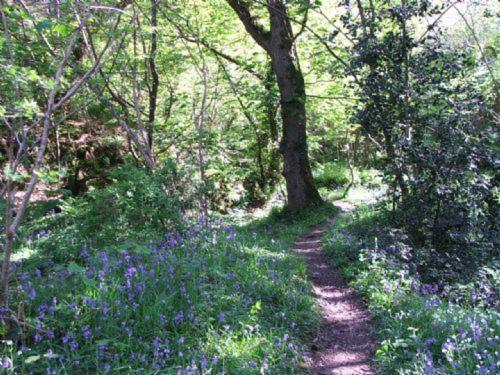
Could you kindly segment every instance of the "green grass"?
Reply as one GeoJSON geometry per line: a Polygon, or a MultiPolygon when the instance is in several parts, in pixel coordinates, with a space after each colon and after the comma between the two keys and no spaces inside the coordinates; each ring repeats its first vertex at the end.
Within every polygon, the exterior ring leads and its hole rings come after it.
{"type": "Polygon", "coordinates": [[[349,171],[347,163],[343,162],[331,162],[319,165],[313,172],[314,180],[317,186],[327,188],[331,190],[347,185],[351,180],[349,171]]]}
{"type": "Polygon", "coordinates": [[[379,171],[372,169],[353,168],[351,177],[351,172],[346,162],[337,162],[333,163],[328,163],[318,166],[313,173],[315,181],[323,198],[328,201],[342,200],[353,204],[368,203],[373,203],[385,193],[386,187],[383,182],[379,171]]]}

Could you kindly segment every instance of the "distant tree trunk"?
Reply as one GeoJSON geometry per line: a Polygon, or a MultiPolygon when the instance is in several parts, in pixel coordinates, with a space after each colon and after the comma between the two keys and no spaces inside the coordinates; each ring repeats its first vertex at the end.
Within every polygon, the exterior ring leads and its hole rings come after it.
{"type": "Polygon", "coordinates": [[[240,0],[226,0],[236,13],[244,25],[247,31],[253,38],[270,56],[280,92],[281,111],[283,124],[283,133],[279,148],[284,160],[284,175],[286,182],[288,201],[288,207],[293,210],[301,209],[321,202],[321,198],[314,184],[308,156],[306,128],[306,113],[305,106],[306,100],[304,80],[301,72],[298,66],[294,51],[294,36],[287,13],[285,5],[281,0],[268,0],[267,6],[270,19],[270,31],[266,30],[256,22],[250,12],[249,2],[240,0]]]}
{"type": "Polygon", "coordinates": [[[157,29],[158,23],[157,18],[158,8],[157,10],[158,4],[157,0],[151,0],[151,25],[152,29],[151,38],[151,45],[149,53],[148,62],[149,73],[151,77],[151,81],[149,89],[149,107],[147,131],[147,140],[152,154],[154,154],[153,149],[154,125],[156,113],[159,84],[159,76],[156,65],[156,58],[158,42],[158,34],[157,29]]]}
{"type": "Polygon", "coordinates": [[[271,62],[269,62],[266,71],[266,75],[264,81],[264,86],[267,93],[265,102],[266,110],[266,114],[269,127],[269,130],[272,141],[277,142],[278,140],[278,124],[276,118],[278,106],[277,102],[274,99],[272,94],[275,83],[276,83],[274,70],[271,62]]]}
{"type": "Polygon", "coordinates": [[[403,201],[404,201],[408,195],[408,189],[404,179],[404,175],[401,167],[397,161],[397,157],[396,152],[394,146],[394,142],[391,133],[388,129],[384,128],[383,131],[385,148],[388,160],[395,164],[395,172],[394,170],[395,178],[395,184],[400,187],[401,197],[403,201]]]}
{"type": "Polygon", "coordinates": [[[1,273],[1,288],[0,303],[3,308],[8,308],[9,296],[9,279],[11,259],[15,235],[15,229],[11,225],[13,205],[13,197],[15,194],[15,189],[12,189],[11,183],[8,183],[5,204],[4,220],[5,232],[5,238],[4,255],[1,273]]]}
{"type": "Polygon", "coordinates": [[[202,183],[202,190],[200,197],[201,208],[204,218],[208,218],[208,199],[206,189],[207,189],[207,185],[206,168],[204,155],[205,151],[205,117],[206,109],[207,93],[208,87],[205,66],[204,64],[203,77],[203,90],[202,97],[199,114],[196,120],[196,124],[198,132],[198,148],[197,150],[200,174],[200,176],[202,183]]]}
{"type": "Polygon", "coordinates": [[[276,82],[276,80],[272,64],[273,63],[269,62],[266,72],[264,83],[266,94],[264,103],[265,107],[266,118],[270,135],[270,153],[268,167],[268,182],[269,186],[274,187],[278,181],[278,177],[280,168],[280,153],[276,145],[279,140],[277,114],[279,105],[276,99],[274,98],[273,93],[276,82]]]}
{"type": "Polygon", "coordinates": [[[205,57],[201,48],[200,44],[197,44],[197,51],[199,55],[199,62],[193,54],[189,51],[202,84],[201,100],[199,100],[199,110],[197,113],[197,99],[194,99],[193,103],[192,116],[193,122],[198,133],[198,142],[197,153],[201,183],[200,200],[200,208],[204,218],[208,218],[209,200],[207,192],[207,187],[208,183],[206,173],[206,163],[204,155],[206,151],[206,118],[208,107],[209,74],[210,74],[205,57]]]}

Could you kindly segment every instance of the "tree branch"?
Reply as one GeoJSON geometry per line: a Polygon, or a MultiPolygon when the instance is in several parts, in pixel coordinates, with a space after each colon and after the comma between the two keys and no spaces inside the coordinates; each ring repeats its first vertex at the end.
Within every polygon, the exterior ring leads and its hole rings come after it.
{"type": "Polygon", "coordinates": [[[243,24],[246,30],[259,45],[265,50],[269,53],[270,49],[269,42],[270,44],[270,32],[266,30],[260,25],[256,22],[254,17],[250,13],[249,5],[246,1],[238,0],[226,0],[226,1],[236,13],[243,24]]]}
{"type": "Polygon", "coordinates": [[[181,35],[185,40],[191,43],[198,43],[205,47],[217,57],[220,57],[229,62],[230,62],[256,77],[260,80],[265,80],[265,77],[251,67],[247,65],[243,62],[225,53],[218,50],[205,40],[197,39],[181,35]]]}

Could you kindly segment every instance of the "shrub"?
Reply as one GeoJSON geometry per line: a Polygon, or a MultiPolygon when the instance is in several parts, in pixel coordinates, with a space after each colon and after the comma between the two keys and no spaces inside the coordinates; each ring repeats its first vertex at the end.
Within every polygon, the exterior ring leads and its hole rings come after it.
{"type": "MultiPolygon", "coordinates": [[[[420,249],[446,259],[461,258],[456,262],[479,267],[490,259],[499,245],[498,196],[495,192],[499,179],[495,105],[494,98],[486,92],[481,71],[488,71],[484,59],[479,59],[473,48],[458,48],[444,38],[437,24],[421,40],[416,29],[407,25],[417,24],[437,10],[428,3],[421,7],[416,1],[412,5],[390,4],[373,4],[371,19],[362,20],[363,27],[371,33],[359,33],[359,18],[349,13],[342,19],[353,40],[351,67],[361,81],[359,108],[353,120],[361,125],[363,131],[379,144],[385,155],[381,168],[388,186],[393,208],[398,208],[399,212],[394,225],[403,228],[420,249]]],[[[491,92],[497,93],[497,83],[490,82],[491,92]]]]}
{"type": "Polygon", "coordinates": [[[347,185],[351,181],[347,165],[343,162],[331,162],[320,165],[315,171],[314,175],[314,179],[316,184],[321,187],[325,187],[333,189],[341,187],[347,185]]]}
{"type": "Polygon", "coordinates": [[[382,186],[380,179],[379,173],[377,170],[371,169],[363,169],[359,171],[359,178],[361,185],[371,189],[380,189],[382,186]]]}
{"type": "Polygon", "coordinates": [[[86,232],[100,235],[104,241],[108,240],[117,241],[128,239],[132,235],[146,237],[172,229],[180,224],[180,198],[182,191],[177,180],[175,165],[167,163],[163,168],[153,171],[127,166],[117,168],[111,175],[113,182],[103,189],[96,190],[88,194],[85,198],[80,212],[71,212],[72,208],[80,204],[68,205],[65,211],[71,215],[75,213],[75,219],[79,221],[86,232]]]}
{"type": "Polygon", "coordinates": [[[130,165],[124,165],[110,172],[111,183],[101,189],[96,189],[80,196],[66,199],[61,202],[61,212],[48,216],[43,216],[26,227],[25,231],[35,240],[32,246],[47,252],[58,259],[75,258],[83,247],[101,247],[105,245],[128,240],[139,242],[146,239],[151,239],[166,231],[182,226],[181,212],[183,207],[189,200],[183,197],[181,177],[172,163],[167,163],[156,170],[150,171],[130,165]]]}

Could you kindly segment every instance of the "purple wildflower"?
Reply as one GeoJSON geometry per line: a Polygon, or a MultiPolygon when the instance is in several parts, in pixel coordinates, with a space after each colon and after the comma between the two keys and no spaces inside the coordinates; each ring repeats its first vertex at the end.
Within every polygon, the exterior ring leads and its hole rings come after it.
{"type": "Polygon", "coordinates": [[[177,325],[183,321],[184,317],[184,314],[181,310],[173,319],[174,324],[177,325]]]}
{"type": "Polygon", "coordinates": [[[218,315],[218,319],[220,323],[224,323],[226,319],[226,316],[224,312],[220,312],[218,315]]]}
{"type": "Polygon", "coordinates": [[[89,326],[86,325],[82,327],[82,334],[85,340],[89,340],[92,336],[91,330],[90,330],[89,326]]]}
{"type": "Polygon", "coordinates": [[[62,342],[65,344],[69,342],[74,338],[74,334],[72,332],[68,332],[62,339],[62,342]]]}
{"type": "Polygon", "coordinates": [[[77,341],[71,341],[70,344],[70,349],[73,351],[77,349],[79,345],[77,341]]]}
{"type": "Polygon", "coordinates": [[[7,357],[6,357],[2,359],[1,364],[2,368],[6,369],[11,367],[13,364],[11,359],[7,357]]]}

